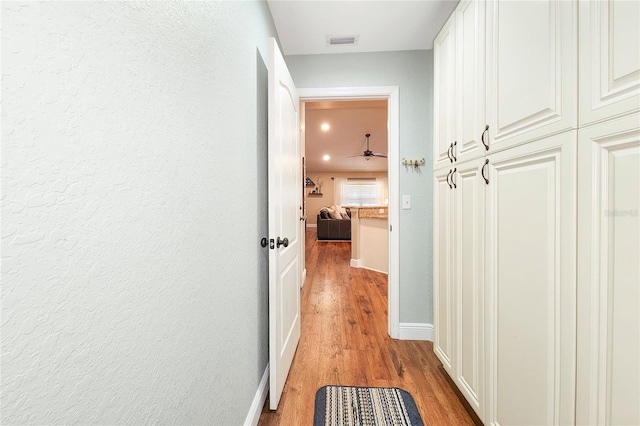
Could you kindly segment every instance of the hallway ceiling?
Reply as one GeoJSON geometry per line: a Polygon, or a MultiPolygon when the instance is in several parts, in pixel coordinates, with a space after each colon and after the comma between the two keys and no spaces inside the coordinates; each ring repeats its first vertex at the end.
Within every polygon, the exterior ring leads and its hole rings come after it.
{"type": "Polygon", "coordinates": [[[366,0],[333,1],[328,0],[267,0],[273,18],[284,55],[293,55],[418,50],[432,49],[433,40],[457,4],[459,0],[394,0],[390,1],[366,0]],[[357,45],[328,45],[326,36],[358,36],[357,45]]]}
{"type": "MultiPolygon", "coordinates": [[[[457,4],[459,0],[393,0],[389,1],[371,0],[267,0],[273,18],[284,55],[296,55],[432,49],[433,40],[457,4]],[[358,36],[357,45],[328,45],[327,36],[358,36]]],[[[309,172],[387,171],[387,159],[373,158],[368,161],[361,157],[347,158],[352,155],[365,149],[365,133],[371,133],[371,151],[387,153],[387,143],[386,100],[368,105],[364,102],[319,103],[307,104],[306,121],[306,165],[309,172]],[[332,125],[329,131],[321,131],[320,126],[324,121],[332,125]],[[321,158],[328,153],[332,158],[326,162],[321,158]]]]}

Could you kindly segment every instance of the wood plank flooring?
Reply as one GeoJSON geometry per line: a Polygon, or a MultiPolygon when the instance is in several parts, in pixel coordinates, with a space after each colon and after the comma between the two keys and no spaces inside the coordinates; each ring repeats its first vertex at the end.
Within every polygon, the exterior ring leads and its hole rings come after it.
{"type": "Polygon", "coordinates": [[[400,387],[412,393],[425,425],[473,425],[475,419],[471,418],[450,386],[433,351],[432,343],[423,341],[400,341],[389,338],[387,332],[387,274],[349,267],[350,242],[316,242],[315,228],[307,228],[306,256],[307,278],[301,293],[301,338],[277,411],[269,411],[267,401],[260,416],[259,425],[312,425],[316,390],[325,385],[343,385],[400,387]]]}

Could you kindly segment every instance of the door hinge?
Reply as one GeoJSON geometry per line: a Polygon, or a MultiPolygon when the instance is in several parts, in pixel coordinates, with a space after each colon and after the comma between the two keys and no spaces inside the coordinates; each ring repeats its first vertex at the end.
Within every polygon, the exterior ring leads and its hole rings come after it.
{"type": "Polygon", "coordinates": [[[391,233],[392,230],[392,225],[389,225],[389,229],[391,233]]]}

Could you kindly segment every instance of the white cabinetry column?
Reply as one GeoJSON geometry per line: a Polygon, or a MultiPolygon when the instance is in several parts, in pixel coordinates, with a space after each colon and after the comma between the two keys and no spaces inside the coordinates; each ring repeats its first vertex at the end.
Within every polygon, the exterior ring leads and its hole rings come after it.
{"type": "Polygon", "coordinates": [[[640,170],[640,5],[639,1],[543,0],[538,1],[462,0],[434,43],[435,72],[434,184],[434,348],[448,374],[481,419],[488,424],[640,424],[640,170]]]}

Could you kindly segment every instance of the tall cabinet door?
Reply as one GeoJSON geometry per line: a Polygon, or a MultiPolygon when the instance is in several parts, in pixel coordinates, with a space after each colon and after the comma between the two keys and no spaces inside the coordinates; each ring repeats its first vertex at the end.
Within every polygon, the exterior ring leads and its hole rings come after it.
{"type": "Polygon", "coordinates": [[[580,21],[580,124],[582,125],[625,114],[640,111],[640,1],[581,1],[579,5],[580,21]]]}
{"type": "Polygon", "coordinates": [[[487,4],[487,74],[491,143],[491,152],[577,127],[577,3],[561,0],[535,1],[494,1],[487,4]]]}
{"type": "Polygon", "coordinates": [[[458,162],[484,156],[485,149],[481,141],[481,136],[486,124],[485,109],[485,0],[462,0],[454,12],[456,21],[457,56],[456,60],[457,112],[457,144],[454,152],[458,162]]]}
{"type": "Polygon", "coordinates": [[[578,424],[621,425],[640,425],[640,309],[640,115],[636,114],[580,130],[578,146],[579,191],[578,258],[579,305],[578,322],[581,328],[578,336],[577,419],[578,424]]]}
{"type": "Polygon", "coordinates": [[[453,191],[455,200],[455,237],[454,250],[456,286],[455,299],[456,333],[456,363],[455,376],[452,376],[458,387],[479,417],[484,421],[484,303],[484,290],[485,210],[485,182],[482,176],[484,161],[484,157],[456,165],[457,170],[452,179],[456,187],[453,191]]]}
{"type": "Polygon", "coordinates": [[[435,173],[434,180],[433,242],[434,252],[433,266],[434,274],[434,292],[433,296],[434,304],[434,351],[442,363],[445,370],[453,377],[454,353],[454,323],[453,306],[454,302],[453,240],[454,206],[453,192],[450,179],[453,169],[443,169],[435,173]]]}
{"type": "Polygon", "coordinates": [[[434,170],[451,164],[451,153],[455,139],[456,126],[455,111],[456,106],[455,67],[456,40],[455,27],[455,15],[453,13],[434,41],[434,79],[436,83],[434,89],[434,104],[435,108],[434,123],[434,170]]]}
{"type": "Polygon", "coordinates": [[[506,425],[529,424],[550,425],[574,423],[575,397],[576,303],[576,130],[493,154],[489,159],[489,183],[487,187],[487,271],[488,396],[487,423],[506,425]]]}

